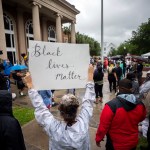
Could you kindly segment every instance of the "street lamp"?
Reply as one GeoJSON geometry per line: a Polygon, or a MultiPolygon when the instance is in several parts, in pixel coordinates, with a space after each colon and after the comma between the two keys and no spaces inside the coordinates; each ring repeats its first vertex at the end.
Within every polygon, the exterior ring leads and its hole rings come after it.
{"type": "Polygon", "coordinates": [[[103,0],[101,0],[101,59],[103,65],[103,0]]]}

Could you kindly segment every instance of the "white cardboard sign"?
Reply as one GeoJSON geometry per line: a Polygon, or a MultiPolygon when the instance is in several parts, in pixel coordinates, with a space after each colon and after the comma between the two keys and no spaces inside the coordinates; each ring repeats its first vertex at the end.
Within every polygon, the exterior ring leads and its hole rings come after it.
{"type": "Polygon", "coordinates": [[[38,41],[29,41],[29,68],[32,78],[34,86],[35,89],[39,90],[60,89],[84,88],[85,88],[86,82],[87,82],[88,68],[90,59],[89,50],[89,45],[87,44],[80,44],[58,43],[54,43],[38,41]]]}

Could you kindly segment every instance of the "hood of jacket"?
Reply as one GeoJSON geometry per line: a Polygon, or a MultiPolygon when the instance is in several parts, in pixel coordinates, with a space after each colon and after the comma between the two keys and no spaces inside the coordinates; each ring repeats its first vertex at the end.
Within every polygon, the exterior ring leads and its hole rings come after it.
{"type": "Polygon", "coordinates": [[[123,106],[126,111],[129,111],[135,108],[135,107],[139,102],[136,97],[132,94],[121,94],[116,97],[121,101],[119,102],[123,103],[123,106]]]}
{"type": "Polygon", "coordinates": [[[56,133],[53,133],[52,144],[52,148],[53,146],[52,150],[55,146],[55,149],[57,146],[58,150],[60,148],[66,150],[80,150],[87,149],[88,146],[89,148],[89,137],[87,125],[81,124],[77,121],[75,124],[70,127],[65,125],[67,124],[65,123],[60,124],[61,127],[56,130],[58,131],[51,131],[56,133]]]}
{"type": "Polygon", "coordinates": [[[12,114],[12,94],[6,90],[0,90],[0,115],[5,114],[13,115],[12,114]]]}

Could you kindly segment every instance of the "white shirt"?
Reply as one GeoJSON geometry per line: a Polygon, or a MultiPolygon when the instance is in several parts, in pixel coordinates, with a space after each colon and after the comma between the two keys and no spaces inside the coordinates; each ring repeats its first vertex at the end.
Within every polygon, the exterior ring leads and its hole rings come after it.
{"type": "Polygon", "coordinates": [[[95,100],[94,83],[89,82],[86,86],[86,90],[85,95],[82,101],[82,104],[80,113],[76,119],[77,122],[71,126],[67,126],[67,130],[66,128],[66,124],[64,121],[60,121],[54,118],[54,116],[49,111],[43,102],[42,98],[41,97],[36,90],[33,89],[29,90],[29,96],[35,109],[35,117],[38,123],[43,126],[44,129],[49,137],[49,150],[89,150],[90,148],[90,143],[88,130],[89,128],[89,120],[92,116],[93,112],[93,103],[95,100]]]}

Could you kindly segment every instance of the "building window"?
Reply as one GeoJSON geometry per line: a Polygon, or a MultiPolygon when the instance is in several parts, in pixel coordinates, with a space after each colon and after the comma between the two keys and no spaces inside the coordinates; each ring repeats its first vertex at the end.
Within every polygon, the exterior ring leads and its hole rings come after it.
{"type": "Polygon", "coordinates": [[[25,25],[26,37],[27,44],[27,48],[29,48],[29,40],[34,40],[33,29],[33,24],[31,19],[27,20],[27,21],[25,25]]]}
{"type": "Polygon", "coordinates": [[[5,13],[3,14],[4,20],[5,35],[6,41],[6,46],[7,54],[9,61],[13,64],[17,63],[16,62],[16,52],[15,45],[14,40],[15,42],[14,37],[15,39],[14,35],[14,31],[13,22],[11,18],[5,13]]]}
{"type": "Polygon", "coordinates": [[[48,29],[48,42],[56,42],[56,34],[55,27],[53,26],[49,26],[48,29]]]}

